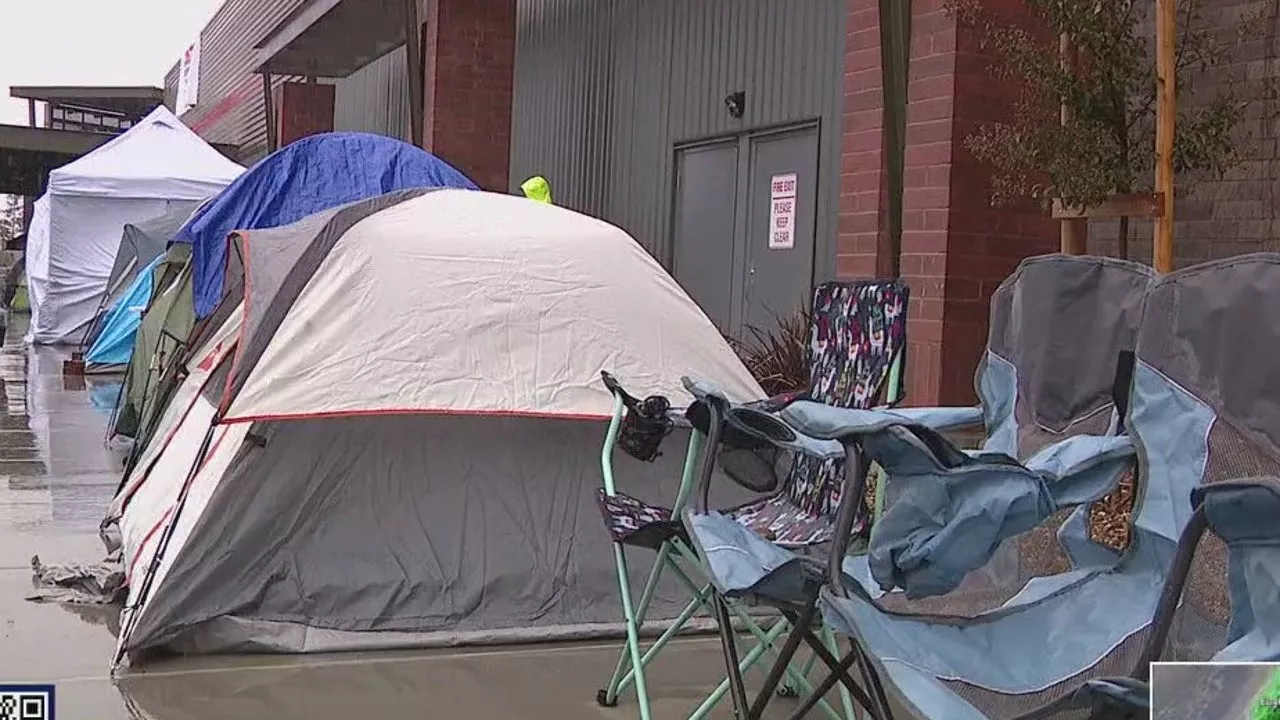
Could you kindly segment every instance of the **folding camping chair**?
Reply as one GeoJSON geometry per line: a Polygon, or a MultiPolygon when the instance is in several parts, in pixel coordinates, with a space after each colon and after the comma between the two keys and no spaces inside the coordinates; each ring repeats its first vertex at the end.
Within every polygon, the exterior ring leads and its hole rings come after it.
{"type": "MultiPolygon", "coordinates": [[[[1120,349],[1132,346],[1151,272],[1136,264],[1092,258],[1053,256],[1025,262],[994,296],[989,351],[977,374],[988,437],[981,451],[960,451],[927,425],[934,409],[883,411],[844,410],[805,401],[796,402],[779,413],[799,433],[848,443],[850,452],[881,464],[888,481],[879,490],[885,510],[873,527],[869,555],[845,558],[855,507],[836,512],[849,523],[834,530],[832,563],[813,563],[757,536],[736,533],[718,513],[689,513],[686,521],[696,547],[707,555],[718,590],[730,596],[750,595],[775,604],[791,602],[794,614],[815,612],[816,586],[828,581],[835,567],[871,588],[873,577],[886,588],[905,592],[866,592],[873,603],[897,613],[929,612],[973,619],[1015,601],[1028,602],[1034,593],[1020,592],[1029,579],[1075,568],[1077,581],[1092,568],[1114,564],[1118,553],[1090,540],[1085,513],[1070,509],[1099,499],[1131,474],[1134,450],[1128,438],[1114,433],[1092,436],[1083,433],[1115,430],[1112,393],[1120,349]],[[796,594],[799,569],[805,568],[805,592],[796,594]],[[940,602],[904,602],[945,593],[940,602]],[[952,509],[951,498],[979,500],[952,509]],[[1067,341],[1073,354],[1065,358],[1058,348],[1067,341]],[[1056,530],[1064,546],[1049,547],[1056,530]],[[1004,539],[1027,533],[1006,545],[1004,539]]],[[[786,662],[802,642],[814,646],[812,628],[798,621],[779,662],[786,662]]],[[[758,718],[778,677],[774,671],[746,715],[758,718]]],[[[885,716],[888,703],[871,693],[872,715],[885,716]]],[[[826,618],[847,634],[847,622],[824,611],[826,618]]],[[[810,698],[818,698],[835,684],[830,677],[810,698]]],[[[831,667],[835,658],[813,646],[814,653],[831,667]]],[[[857,650],[847,656],[843,670],[856,663],[857,650]]],[[[857,684],[839,672],[850,693],[857,684]]]]}
{"type": "Polygon", "coordinates": [[[1280,656],[1280,475],[1280,369],[1267,355],[1249,351],[1254,347],[1273,347],[1280,343],[1280,254],[1260,252],[1188,268],[1161,279],[1151,291],[1137,349],[1129,427],[1147,462],[1146,479],[1168,488],[1151,512],[1144,508],[1136,521],[1139,532],[1158,533],[1164,546],[1177,536],[1177,548],[1146,644],[1129,677],[1144,683],[1111,703],[1132,708],[1146,698],[1149,662],[1278,662],[1280,656]]]}
{"type": "MultiPolygon", "coordinates": [[[[824,620],[855,640],[862,653],[835,666],[870,657],[877,676],[895,688],[912,716],[958,718],[1146,718],[1144,681],[1150,660],[1280,660],[1280,533],[1274,520],[1280,510],[1280,413],[1276,413],[1280,371],[1267,359],[1230,348],[1280,343],[1280,254],[1243,256],[1192,268],[1155,280],[1147,295],[1129,376],[1117,396],[1140,463],[1127,544],[1115,549],[1090,536],[1083,523],[1099,490],[1097,468],[1009,494],[998,506],[989,502],[994,486],[956,483],[957,475],[927,470],[893,483],[918,486],[929,493],[902,492],[899,499],[916,517],[937,519],[932,529],[919,522],[915,529],[943,545],[951,530],[973,522],[975,508],[1016,508],[1024,498],[1051,499],[1040,518],[1070,496],[1078,507],[1058,534],[1075,565],[1062,574],[1031,580],[996,610],[969,617],[910,616],[889,612],[843,561],[844,573],[823,592],[824,620]],[[942,482],[953,496],[946,503],[922,502],[942,482]],[[1107,552],[1116,558],[1110,565],[1098,562],[1107,552]]],[[[820,436],[854,439],[872,457],[888,457],[908,427],[870,433],[843,426],[832,410],[798,403],[782,413],[796,426],[820,436]]],[[[902,548],[891,535],[910,535],[889,522],[890,506],[872,544],[902,548]]],[[[931,558],[958,566],[955,552],[931,558]]],[[[838,672],[815,691],[849,678],[838,672]]],[[[977,542],[975,557],[992,546],[977,542]]],[[[905,553],[891,561],[900,569],[905,553]]],[[[911,547],[924,548],[922,534],[911,547]]]]}
{"type": "MultiPolygon", "coordinates": [[[[606,374],[605,379],[615,397],[615,414],[602,456],[604,486],[599,492],[599,504],[614,542],[629,638],[608,686],[598,692],[597,701],[606,707],[616,704],[619,692],[635,683],[643,717],[647,717],[648,703],[642,668],[701,610],[712,610],[706,603],[711,589],[696,586],[676,560],[698,565],[678,519],[690,498],[701,433],[696,433],[689,446],[681,487],[671,507],[656,506],[617,491],[612,480],[612,449],[619,443],[628,454],[645,462],[655,459],[661,441],[673,427],[666,398],[635,399],[606,374]],[[663,570],[669,568],[693,595],[693,600],[654,644],[642,654],[636,639],[663,570]],[[659,555],[639,601],[631,606],[624,545],[655,550],[659,555]]],[[[804,394],[842,407],[868,407],[883,396],[892,404],[901,399],[908,289],[898,281],[882,282],[826,283],[815,289],[810,336],[810,386],[804,394]]],[[[728,511],[736,521],[789,547],[813,547],[829,541],[840,482],[840,457],[824,462],[797,453],[783,483],[773,468],[750,463],[750,453],[725,459],[750,490],[766,494],[760,499],[728,511]]],[[[781,622],[762,629],[754,618],[734,605],[731,610],[760,643],[744,661],[744,668],[753,665],[787,629],[781,622]]],[[[728,688],[726,680],[692,716],[699,719],[717,703],[728,688]]],[[[958,425],[978,421],[975,413],[961,413],[958,425]]],[[[804,687],[803,674],[791,673],[790,682],[804,687]]],[[[783,688],[795,694],[803,688],[783,688]]]]}

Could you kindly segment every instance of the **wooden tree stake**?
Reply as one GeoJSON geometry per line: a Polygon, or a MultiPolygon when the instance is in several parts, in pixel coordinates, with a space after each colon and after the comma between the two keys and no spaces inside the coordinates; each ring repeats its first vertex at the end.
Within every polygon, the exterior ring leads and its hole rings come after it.
{"type": "Polygon", "coordinates": [[[1156,0],[1157,67],[1158,89],[1156,147],[1155,190],[1161,197],[1164,206],[1156,220],[1153,248],[1153,266],[1158,272],[1167,273],[1174,270],[1173,234],[1174,222],[1174,186],[1173,153],[1176,124],[1176,31],[1177,21],[1175,0],[1156,0]]]}
{"type": "MultiPolygon", "coordinates": [[[[1081,217],[1069,217],[1060,220],[1060,248],[1062,253],[1076,255],[1087,254],[1088,234],[1088,219],[1081,217]]],[[[1078,50],[1071,41],[1068,34],[1062,33],[1059,39],[1059,49],[1061,62],[1064,69],[1074,69],[1078,63],[1078,50]]],[[[1060,123],[1065,127],[1070,124],[1072,117],[1071,108],[1064,102],[1060,109],[1060,123]]]]}

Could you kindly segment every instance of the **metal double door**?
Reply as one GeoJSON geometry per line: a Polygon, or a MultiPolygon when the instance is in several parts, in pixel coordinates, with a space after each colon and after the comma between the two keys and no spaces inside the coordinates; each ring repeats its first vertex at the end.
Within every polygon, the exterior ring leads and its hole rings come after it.
{"type": "Polygon", "coordinates": [[[751,327],[770,332],[779,320],[809,305],[813,286],[819,133],[815,124],[710,140],[676,147],[671,259],[674,276],[724,334],[742,340],[752,340],[751,327]]]}

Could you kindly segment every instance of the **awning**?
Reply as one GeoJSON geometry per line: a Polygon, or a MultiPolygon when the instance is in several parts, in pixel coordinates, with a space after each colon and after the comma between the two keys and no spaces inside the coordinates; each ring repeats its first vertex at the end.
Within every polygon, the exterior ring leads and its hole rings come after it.
{"type": "Polygon", "coordinates": [[[164,101],[164,92],[162,88],[142,86],[137,87],[105,86],[15,86],[10,89],[10,96],[14,98],[70,105],[123,114],[128,117],[143,117],[164,101]]]}
{"type": "MultiPolygon", "coordinates": [[[[34,197],[43,194],[51,171],[80,157],[115,137],[110,134],[72,131],[9,125],[0,125],[0,193],[34,197]]],[[[237,160],[238,147],[215,143],[215,148],[230,159],[237,160]]]]}
{"type": "Polygon", "coordinates": [[[111,135],[7,125],[0,125],[0,193],[24,196],[37,196],[43,193],[50,171],[72,161],[111,139],[111,135]]]}
{"type": "Polygon", "coordinates": [[[284,75],[336,78],[347,77],[405,43],[405,0],[308,0],[291,13],[255,46],[258,56],[257,72],[284,75]]]}

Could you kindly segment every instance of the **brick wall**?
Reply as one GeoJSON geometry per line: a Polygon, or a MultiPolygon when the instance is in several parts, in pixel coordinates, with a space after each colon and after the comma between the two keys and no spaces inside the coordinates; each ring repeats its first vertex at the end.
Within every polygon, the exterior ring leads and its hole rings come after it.
{"type": "MultiPolygon", "coordinates": [[[[1000,114],[1011,93],[989,77],[988,60],[979,53],[976,33],[961,29],[943,12],[941,0],[915,0],[912,5],[901,255],[901,273],[911,288],[908,334],[908,404],[961,404],[974,402],[973,377],[986,341],[990,295],[1021,259],[1057,249],[1057,227],[1037,209],[1003,209],[998,212],[990,208],[989,173],[963,148],[964,138],[976,124],[1000,114]]],[[[850,26],[846,49],[845,112],[838,269],[842,277],[863,277],[884,273],[885,185],[879,39],[863,30],[879,17],[877,0],[850,0],[850,26]]],[[[1015,7],[1019,0],[999,0],[1015,7]]]]}
{"type": "Polygon", "coordinates": [[[283,147],[301,138],[333,131],[334,121],[335,87],[327,84],[286,82],[275,87],[273,92],[275,111],[278,147],[283,147]]]}
{"type": "Polygon", "coordinates": [[[837,245],[837,276],[844,278],[879,277],[889,274],[889,249],[885,214],[887,210],[887,181],[884,127],[884,92],[882,68],[879,0],[850,0],[846,31],[845,70],[843,80],[843,127],[837,245]]]}
{"type": "Polygon", "coordinates": [[[423,6],[424,30],[425,91],[424,146],[465,173],[484,189],[505,193],[509,186],[512,97],[514,78],[516,0],[426,0],[423,6]]]}
{"type": "MultiPolygon", "coordinates": [[[[1231,46],[1227,62],[1206,73],[1186,75],[1179,90],[1180,104],[1185,110],[1228,89],[1238,98],[1251,100],[1245,119],[1237,134],[1237,144],[1246,159],[1223,178],[1189,175],[1178,176],[1176,187],[1175,257],[1179,267],[1247,252],[1280,250],[1280,101],[1270,94],[1280,80],[1280,4],[1273,0],[1200,0],[1202,26],[1217,31],[1231,46]],[[1236,42],[1235,35],[1244,22],[1257,33],[1244,42],[1236,42]]],[[[1116,222],[1094,222],[1090,229],[1090,252],[1113,255],[1115,251],[1116,222]]],[[[1131,223],[1130,258],[1151,262],[1151,222],[1139,221],[1131,223]]]]}

